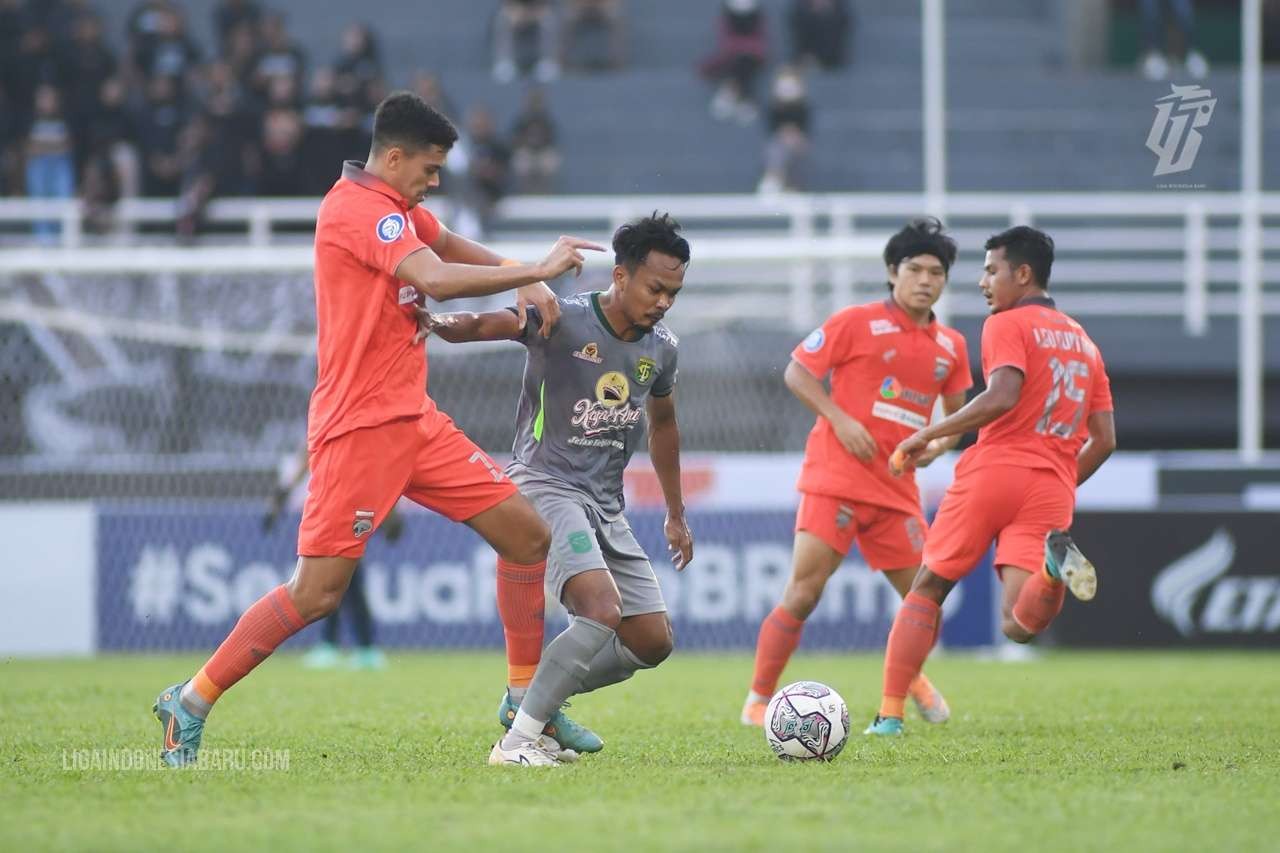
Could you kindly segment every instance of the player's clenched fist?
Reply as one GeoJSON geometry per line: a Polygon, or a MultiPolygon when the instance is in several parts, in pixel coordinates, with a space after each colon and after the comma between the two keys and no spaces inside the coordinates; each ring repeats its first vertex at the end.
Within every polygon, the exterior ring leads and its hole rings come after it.
{"type": "Polygon", "coordinates": [[[585,260],[581,250],[604,251],[604,247],[577,237],[561,236],[556,242],[551,251],[539,265],[542,279],[553,279],[573,268],[575,275],[580,274],[585,260]]]}

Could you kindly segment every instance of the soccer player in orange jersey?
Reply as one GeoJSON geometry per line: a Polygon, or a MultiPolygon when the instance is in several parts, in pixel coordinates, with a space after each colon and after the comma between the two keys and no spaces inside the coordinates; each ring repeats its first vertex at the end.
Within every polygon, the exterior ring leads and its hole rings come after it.
{"type": "Polygon", "coordinates": [[[940,607],[953,586],[976,566],[995,540],[995,568],[1002,581],[1002,630],[1013,641],[1025,644],[1045,629],[1062,609],[1066,588],[1081,600],[1090,600],[1096,592],[1096,572],[1065,533],[1072,523],[1076,487],[1087,480],[1113,452],[1116,442],[1110,386],[1100,351],[1077,321],[1058,310],[1046,293],[1055,249],[1048,234],[1020,225],[989,238],[980,287],[992,311],[982,331],[982,365],[988,387],[955,414],[906,438],[895,451],[894,466],[904,468],[927,453],[932,442],[978,429],[978,442],[963,454],[931,529],[920,569],[891,629],[886,655],[882,705],[866,734],[900,735],[905,698],[940,630],[940,607]]]}
{"type": "MultiPolygon", "coordinates": [[[[782,672],[799,643],[804,621],[817,605],[826,583],[856,540],[863,559],[905,597],[919,564],[927,530],[914,475],[895,477],[889,473],[888,456],[903,439],[928,423],[938,396],[947,414],[959,410],[972,383],[965,340],[959,333],[938,323],[931,310],[942,294],[957,246],[935,218],[910,222],[889,240],[884,251],[890,291],[889,299],[846,308],[833,315],[794,350],[784,378],[789,388],[818,417],[808,439],[798,487],[801,494],[793,551],[793,569],[780,603],[764,619],[759,634],[754,676],[741,716],[743,724],[759,725],[782,672]],[[822,385],[830,374],[831,392],[822,385]]],[[[950,715],[945,700],[922,674],[911,683],[911,692],[924,719],[942,723],[950,715]]],[[[958,436],[935,442],[915,459],[920,468],[957,443],[958,436]]]]}
{"type": "MultiPolygon", "coordinates": [[[[439,182],[439,173],[458,134],[450,121],[415,95],[403,91],[385,98],[376,111],[368,163],[349,162],[319,208],[315,238],[318,374],[307,421],[312,476],[299,530],[297,569],[291,579],[252,605],[206,664],[190,680],[163,690],[153,710],[164,728],[163,761],[174,767],[195,761],[206,717],[217,699],[298,630],[336,610],[369,539],[402,495],[478,532],[498,552],[497,599],[507,641],[509,687],[514,695],[528,685],[540,660],[543,631],[543,580],[550,536],[546,524],[497,465],[453,424],[426,393],[427,367],[415,309],[421,294],[439,300],[517,290],[520,320],[530,302],[540,309],[541,333],[547,335],[558,316],[558,301],[543,281],[583,266],[582,250],[603,250],[600,245],[562,236],[544,260],[532,265],[506,260],[481,245],[450,232],[419,204],[439,182]]],[[[571,726],[557,719],[561,731],[571,726]]]]}

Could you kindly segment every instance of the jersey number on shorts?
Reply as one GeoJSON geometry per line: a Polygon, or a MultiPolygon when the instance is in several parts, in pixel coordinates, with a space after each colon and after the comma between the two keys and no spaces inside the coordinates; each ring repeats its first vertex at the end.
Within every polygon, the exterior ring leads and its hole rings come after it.
{"type": "Polygon", "coordinates": [[[477,451],[470,456],[468,461],[471,463],[481,462],[489,472],[495,482],[501,482],[504,475],[494,464],[490,458],[484,453],[477,451]]]}
{"type": "Polygon", "coordinates": [[[1076,385],[1077,376],[1086,380],[1090,377],[1088,364],[1080,360],[1070,359],[1064,363],[1054,356],[1049,363],[1052,374],[1052,387],[1046,399],[1043,415],[1036,424],[1036,432],[1066,439],[1074,435],[1078,428],[1084,411],[1085,389],[1076,385]],[[1054,420],[1055,409],[1061,405],[1063,420],[1054,420]]]}

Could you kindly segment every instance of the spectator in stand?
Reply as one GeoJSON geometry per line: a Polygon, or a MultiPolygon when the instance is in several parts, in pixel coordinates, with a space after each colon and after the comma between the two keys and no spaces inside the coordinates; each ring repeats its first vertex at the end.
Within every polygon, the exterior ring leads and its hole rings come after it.
{"type": "Polygon", "coordinates": [[[262,134],[262,164],[257,186],[257,193],[264,196],[295,197],[303,195],[307,183],[304,168],[302,145],[304,134],[303,122],[297,111],[289,109],[272,109],[265,114],[262,134]]]}
{"type": "Polygon", "coordinates": [[[142,165],[137,143],[140,131],[126,103],[126,86],[121,76],[113,76],[102,81],[98,89],[98,101],[89,119],[87,134],[90,159],[100,156],[105,159],[104,167],[110,171],[99,186],[114,187],[114,196],[118,198],[134,198],[142,192],[142,165]]]}
{"type": "Polygon", "coordinates": [[[118,64],[114,54],[104,41],[100,19],[94,13],[83,13],[72,22],[72,42],[66,54],[65,64],[67,85],[63,92],[68,116],[71,121],[75,143],[77,165],[82,166],[92,154],[90,128],[100,105],[100,91],[103,81],[111,78],[118,72],[118,64]]]}
{"type": "MultiPolygon", "coordinates": [[[[26,194],[33,198],[68,199],[75,195],[75,174],[72,136],[70,126],[63,113],[59,91],[50,84],[40,84],[34,92],[34,118],[26,137],[25,152],[26,194]]],[[[33,225],[34,234],[43,242],[55,242],[61,227],[57,222],[41,221],[33,225]]]]}
{"type": "Polygon", "coordinates": [[[848,46],[852,21],[852,13],[847,0],[792,0],[789,16],[792,44],[791,49],[792,62],[803,67],[811,63],[824,70],[834,70],[844,67],[848,60],[848,46]]]}
{"type": "Polygon", "coordinates": [[[502,0],[494,20],[494,79],[501,83],[511,82],[519,75],[533,74],[539,81],[547,82],[559,76],[556,14],[551,0],[502,0]]]}
{"type": "Polygon", "coordinates": [[[42,85],[60,86],[64,79],[64,70],[61,57],[57,53],[50,30],[40,22],[32,22],[24,28],[19,38],[16,56],[7,56],[2,59],[9,61],[6,86],[14,111],[15,126],[23,133],[33,119],[33,108],[37,88],[42,85]]]}
{"type": "Polygon", "coordinates": [[[160,76],[149,81],[147,88],[147,99],[139,126],[139,137],[143,158],[142,192],[147,197],[174,197],[179,189],[180,166],[178,156],[179,133],[185,122],[184,112],[177,95],[177,87],[172,77],[160,76]]]}
{"type": "Polygon", "coordinates": [[[205,115],[209,124],[208,133],[227,160],[218,162],[216,173],[217,193],[221,195],[243,195],[252,191],[246,176],[246,164],[254,164],[258,155],[257,149],[261,118],[251,101],[245,88],[237,78],[229,62],[219,60],[209,65],[205,74],[207,90],[204,99],[205,115]]]}
{"type": "Polygon", "coordinates": [[[734,118],[744,124],[754,121],[758,115],[756,100],[756,80],[766,61],[768,41],[765,16],[757,0],[724,0],[719,17],[716,50],[701,66],[701,71],[717,88],[710,105],[711,116],[719,120],[734,118]]]}
{"type": "Polygon", "coordinates": [[[805,189],[810,153],[810,110],[804,78],[795,67],[783,67],[776,76],[767,115],[769,136],[765,151],[765,170],[758,188],[761,193],[771,193],[783,191],[800,191],[805,189]]]}
{"type": "Polygon", "coordinates": [[[1139,0],[1139,8],[1144,56],[1141,73],[1149,80],[1163,80],[1168,77],[1170,69],[1165,53],[1168,26],[1170,21],[1178,34],[1177,49],[1182,54],[1186,72],[1192,78],[1198,80],[1203,79],[1209,71],[1207,60],[1201,52],[1195,48],[1193,7],[1192,0],[1139,0]],[[1170,20],[1166,20],[1165,12],[1170,13],[1170,20]]]}
{"type": "Polygon", "coordinates": [[[455,117],[459,115],[456,105],[443,89],[438,76],[425,70],[419,70],[414,73],[410,89],[430,105],[448,117],[455,117]]]}
{"type": "Polygon", "coordinates": [[[263,97],[267,95],[272,78],[285,77],[293,79],[294,91],[300,92],[305,78],[306,52],[292,40],[286,31],[284,16],[278,13],[270,13],[264,17],[260,33],[261,51],[255,64],[253,85],[256,92],[263,97]]]}
{"type": "Polygon", "coordinates": [[[556,129],[554,120],[548,110],[542,90],[535,87],[528,91],[523,109],[516,119],[511,134],[512,164],[522,192],[533,193],[548,193],[554,190],[561,163],[561,158],[556,142],[556,129]]]}
{"type": "Polygon", "coordinates": [[[254,83],[254,74],[258,61],[258,29],[255,24],[245,21],[232,26],[225,43],[223,58],[230,68],[238,84],[246,89],[246,96],[252,94],[254,83]]]}
{"type": "Polygon", "coordinates": [[[304,195],[322,195],[337,181],[339,164],[348,159],[359,159],[367,152],[361,152],[350,142],[352,129],[357,127],[361,116],[358,110],[343,103],[336,86],[337,76],[332,68],[326,67],[316,70],[312,78],[309,98],[303,113],[304,134],[303,151],[303,170],[306,186],[304,195]]]}
{"type": "Polygon", "coordinates": [[[259,28],[262,15],[260,7],[255,0],[220,0],[213,13],[214,23],[220,51],[224,54],[228,53],[228,46],[233,33],[240,27],[247,25],[251,31],[259,28]]]}
{"type": "Polygon", "coordinates": [[[626,42],[624,12],[621,0],[567,0],[564,31],[562,64],[565,68],[590,72],[614,70],[621,68],[625,63],[626,42]]]}
{"type": "Polygon", "coordinates": [[[472,230],[480,237],[489,230],[495,205],[507,193],[511,156],[510,149],[499,136],[493,115],[487,107],[478,104],[469,110],[465,123],[466,133],[463,141],[466,153],[467,170],[462,193],[462,205],[473,220],[472,230]]]}
{"type": "Polygon", "coordinates": [[[139,27],[144,27],[133,41],[131,60],[138,74],[146,81],[166,76],[172,80],[181,98],[184,94],[188,79],[195,71],[201,59],[200,52],[185,30],[185,20],[180,10],[169,3],[147,5],[154,6],[149,13],[137,17],[139,27]]]}
{"type": "Polygon", "coordinates": [[[85,229],[91,233],[100,234],[109,233],[115,229],[114,209],[121,196],[121,190],[114,164],[106,150],[95,150],[90,153],[81,170],[80,197],[83,207],[85,229]]]}
{"type": "Polygon", "coordinates": [[[375,35],[367,24],[356,23],[348,26],[342,34],[342,51],[336,66],[337,73],[352,74],[364,85],[383,76],[380,50],[375,35]]]}

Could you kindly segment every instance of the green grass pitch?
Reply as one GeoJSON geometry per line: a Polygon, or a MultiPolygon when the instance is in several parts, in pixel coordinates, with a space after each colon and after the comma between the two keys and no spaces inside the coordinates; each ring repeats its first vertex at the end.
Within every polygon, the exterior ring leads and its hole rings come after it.
{"type": "Polygon", "coordinates": [[[221,769],[183,770],[111,769],[109,756],[156,753],[162,734],[149,709],[157,691],[193,671],[197,657],[108,657],[87,661],[0,661],[0,850],[366,850],[736,850],[1231,851],[1280,849],[1280,653],[1066,653],[1020,664],[945,655],[927,669],[953,705],[953,720],[937,728],[909,718],[907,738],[872,742],[859,735],[878,703],[880,656],[797,656],[783,678],[824,680],[848,700],[856,734],[835,763],[782,764],[772,756],[759,732],[736,721],[751,667],[748,655],[678,654],[660,669],[575,701],[571,713],[606,738],[606,750],[575,765],[535,771],[487,767],[504,669],[499,655],[488,653],[396,654],[381,673],[305,672],[295,655],[277,655],[226,696],[212,716],[203,746],[229,756],[221,769]],[[250,767],[260,749],[288,751],[288,769],[250,767]]]}

